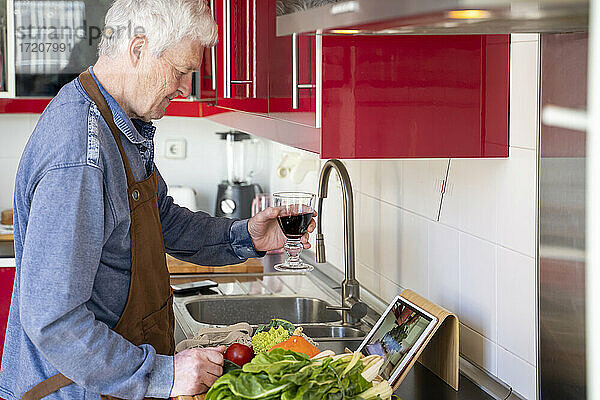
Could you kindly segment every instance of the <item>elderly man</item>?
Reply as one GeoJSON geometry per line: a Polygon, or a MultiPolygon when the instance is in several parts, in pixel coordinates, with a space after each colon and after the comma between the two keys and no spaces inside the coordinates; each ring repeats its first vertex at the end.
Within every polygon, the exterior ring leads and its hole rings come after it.
{"type": "Polygon", "coordinates": [[[116,0],[106,16],[107,33],[100,43],[98,63],[65,86],[44,111],[21,157],[15,188],[15,241],[17,270],[0,376],[0,397],[7,399],[93,399],[113,397],[133,399],[191,395],[205,391],[222,372],[223,348],[189,349],[174,356],[172,299],[164,252],[195,263],[219,265],[237,263],[270,249],[283,247],[285,239],[276,222],[277,210],[269,208],[246,222],[217,218],[176,206],[166,192],[166,185],[153,162],[153,127],[150,121],[162,117],[171,99],[191,94],[191,73],[200,67],[204,47],[214,45],[217,29],[203,0],[116,0]],[[129,23],[136,28],[131,38],[122,34],[129,23]]]}

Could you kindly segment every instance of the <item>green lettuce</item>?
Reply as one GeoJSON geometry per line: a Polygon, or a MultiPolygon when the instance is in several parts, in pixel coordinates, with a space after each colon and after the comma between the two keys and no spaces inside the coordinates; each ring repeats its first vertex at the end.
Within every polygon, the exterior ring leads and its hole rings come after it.
{"type": "Polygon", "coordinates": [[[266,353],[259,354],[250,362],[244,365],[242,369],[232,371],[219,378],[207,393],[206,400],[238,400],[251,399],[268,400],[272,399],[291,400],[361,400],[360,394],[371,388],[372,384],[363,378],[361,374],[365,366],[360,362],[356,362],[352,365],[347,359],[337,359],[327,358],[311,361],[308,356],[288,350],[278,348],[266,353]]]}

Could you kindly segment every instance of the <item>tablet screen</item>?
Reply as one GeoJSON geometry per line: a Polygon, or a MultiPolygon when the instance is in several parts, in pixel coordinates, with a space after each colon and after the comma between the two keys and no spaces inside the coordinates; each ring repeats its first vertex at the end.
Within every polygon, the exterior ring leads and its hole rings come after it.
{"type": "Polygon", "coordinates": [[[437,322],[436,318],[398,295],[389,306],[359,347],[359,351],[366,355],[376,354],[383,356],[385,360],[379,374],[383,378],[387,380],[392,384],[405,368],[431,331],[437,322]]]}

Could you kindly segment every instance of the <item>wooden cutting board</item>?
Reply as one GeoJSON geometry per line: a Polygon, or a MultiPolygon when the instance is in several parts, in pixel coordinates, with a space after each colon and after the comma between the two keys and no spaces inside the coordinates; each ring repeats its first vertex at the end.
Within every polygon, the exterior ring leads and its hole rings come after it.
{"type": "Polygon", "coordinates": [[[256,259],[249,259],[243,263],[234,265],[218,266],[203,266],[179,260],[167,254],[167,266],[170,274],[195,274],[218,273],[263,273],[263,267],[260,261],[256,259]]]}
{"type": "Polygon", "coordinates": [[[12,234],[0,234],[0,242],[7,242],[14,241],[14,235],[12,234]]]}

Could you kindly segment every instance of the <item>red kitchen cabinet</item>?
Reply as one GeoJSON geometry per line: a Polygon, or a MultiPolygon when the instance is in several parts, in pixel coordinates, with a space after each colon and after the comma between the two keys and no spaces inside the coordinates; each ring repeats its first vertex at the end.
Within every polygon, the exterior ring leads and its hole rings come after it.
{"type": "Polygon", "coordinates": [[[216,20],[219,26],[219,41],[215,53],[217,60],[216,64],[217,72],[217,106],[228,109],[256,113],[268,113],[268,94],[269,72],[268,63],[269,57],[268,44],[268,25],[264,22],[268,19],[269,2],[264,0],[215,0],[216,10],[216,20]]]}
{"type": "Polygon", "coordinates": [[[508,157],[509,55],[509,35],[477,35],[445,36],[323,36],[322,123],[319,152],[323,158],[401,158],[460,157],[508,157]]]}
{"type": "Polygon", "coordinates": [[[4,339],[6,330],[11,300],[13,285],[15,274],[15,267],[0,267],[0,359],[1,361],[4,343],[4,339]]]}
{"type": "Polygon", "coordinates": [[[312,44],[302,46],[299,41],[298,81],[314,84],[315,88],[300,90],[298,110],[292,107],[292,37],[277,38],[272,36],[269,118],[231,112],[215,116],[216,121],[258,136],[266,137],[284,144],[318,153],[323,158],[369,158],[508,157],[509,59],[510,35],[376,36],[327,36],[308,38],[315,44],[314,63],[310,51],[312,44]],[[307,59],[314,64],[306,67],[307,59]]]}

